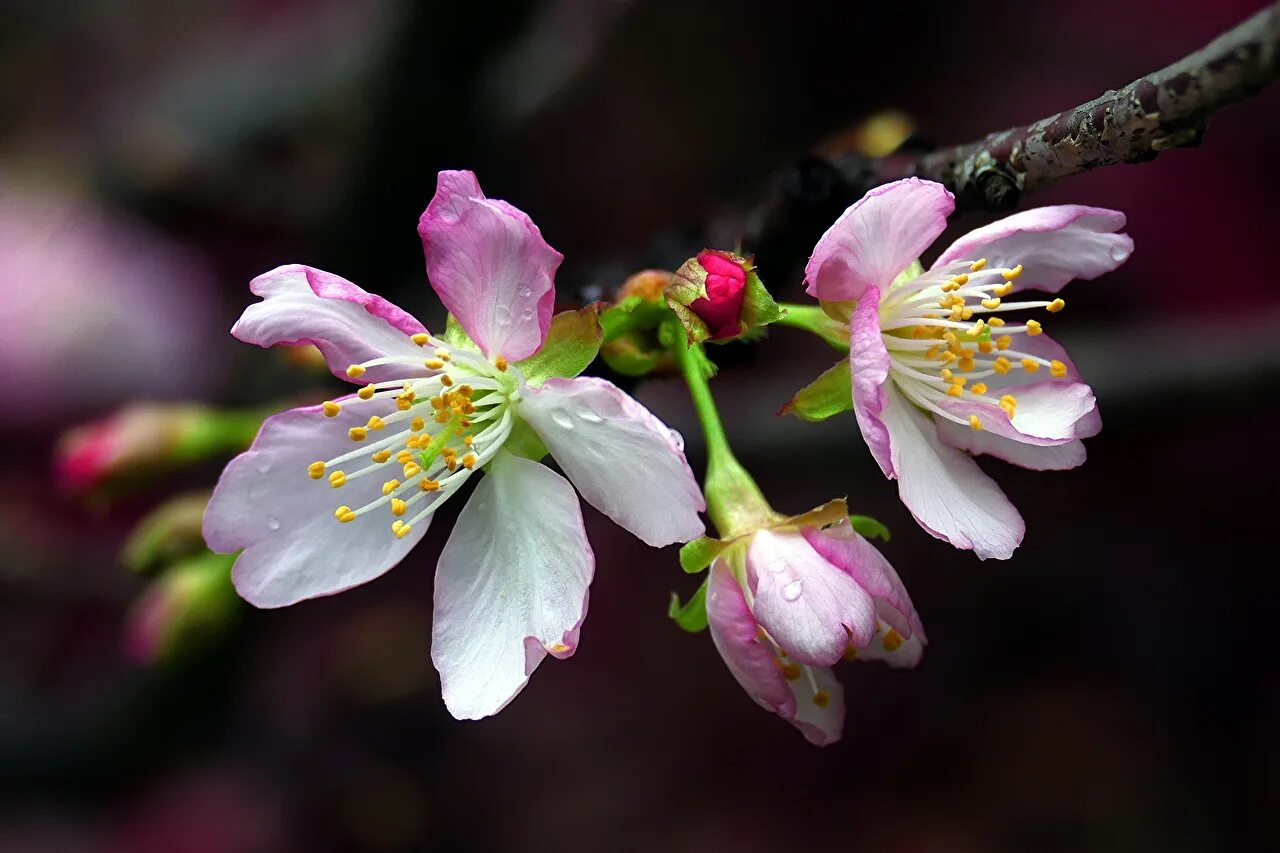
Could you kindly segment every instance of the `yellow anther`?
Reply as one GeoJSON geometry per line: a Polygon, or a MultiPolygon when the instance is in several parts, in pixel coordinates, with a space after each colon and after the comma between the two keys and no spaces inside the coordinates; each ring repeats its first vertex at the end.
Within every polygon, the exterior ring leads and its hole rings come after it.
{"type": "Polygon", "coordinates": [[[979,352],[983,354],[990,354],[994,349],[994,345],[989,341],[980,341],[977,345],[979,352]]]}
{"type": "Polygon", "coordinates": [[[494,362],[495,366],[499,371],[504,372],[508,369],[508,361],[502,355],[498,355],[494,362]]]}
{"type": "Polygon", "coordinates": [[[410,430],[414,432],[423,430],[425,426],[425,420],[420,417],[415,417],[410,424],[410,430]]]}
{"type": "Polygon", "coordinates": [[[429,339],[429,335],[422,333],[411,335],[411,339],[417,346],[425,346],[429,339]]]}
{"type": "Polygon", "coordinates": [[[946,389],[946,396],[957,397],[963,395],[963,387],[960,385],[952,385],[946,389]]]}
{"type": "Polygon", "coordinates": [[[441,382],[445,387],[451,387],[454,383],[453,378],[446,374],[441,374],[439,378],[441,382]]]}
{"type": "Polygon", "coordinates": [[[393,525],[393,533],[398,539],[402,539],[411,532],[411,525],[405,524],[402,522],[396,522],[400,525],[398,528],[393,525]]]}
{"type": "Polygon", "coordinates": [[[949,368],[943,368],[939,373],[940,377],[945,380],[951,380],[954,374],[949,368]]]}
{"type": "Polygon", "coordinates": [[[403,475],[406,479],[410,479],[421,473],[422,469],[416,462],[407,462],[403,468],[403,475]]]}
{"type": "Polygon", "coordinates": [[[1036,372],[1040,367],[1040,363],[1034,359],[1029,357],[1027,358],[1023,358],[1020,363],[1024,370],[1030,373],[1036,372]]]}
{"type": "Polygon", "coordinates": [[[957,363],[957,369],[961,371],[971,371],[976,369],[976,361],[971,357],[962,357],[957,363]]]}
{"type": "Polygon", "coordinates": [[[940,288],[943,293],[949,293],[955,290],[959,289],[959,285],[952,281],[949,281],[942,284],[940,288]]]}
{"type": "Polygon", "coordinates": [[[902,646],[904,639],[901,634],[891,627],[890,630],[883,636],[882,641],[885,650],[891,653],[896,651],[902,646]]]}
{"type": "Polygon", "coordinates": [[[570,650],[570,646],[566,644],[557,642],[545,646],[548,652],[555,654],[561,654],[570,650]]]}
{"type": "Polygon", "coordinates": [[[960,375],[953,375],[947,379],[950,383],[950,384],[963,387],[967,381],[967,377],[960,375]]]}
{"type": "Polygon", "coordinates": [[[311,479],[321,479],[324,475],[326,466],[324,462],[318,461],[311,464],[308,468],[308,474],[311,479]]]}
{"type": "Polygon", "coordinates": [[[329,482],[333,488],[339,488],[345,484],[346,480],[346,476],[344,472],[340,470],[330,473],[329,482]]]}
{"type": "Polygon", "coordinates": [[[456,457],[457,453],[455,449],[447,447],[442,447],[440,452],[443,457],[447,459],[456,457]]]}
{"type": "Polygon", "coordinates": [[[1051,375],[1055,378],[1065,378],[1067,374],[1067,368],[1064,362],[1053,360],[1050,363],[1050,369],[1051,375]]]}
{"type": "Polygon", "coordinates": [[[474,436],[470,435],[466,435],[463,439],[465,445],[469,447],[473,445],[474,441],[474,436]]]}
{"type": "Polygon", "coordinates": [[[940,358],[945,363],[949,363],[957,358],[956,354],[948,350],[943,352],[942,351],[940,358]]]}
{"type": "Polygon", "coordinates": [[[984,320],[980,319],[975,324],[975,325],[968,330],[967,334],[973,337],[981,336],[986,327],[984,320]]]}
{"type": "Polygon", "coordinates": [[[442,396],[434,396],[429,399],[430,404],[434,409],[438,410],[446,406],[446,402],[442,396]]]}
{"type": "Polygon", "coordinates": [[[370,417],[367,423],[367,429],[374,430],[382,430],[385,426],[385,422],[380,417],[375,415],[370,417]]]}
{"type": "Polygon", "coordinates": [[[1060,298],[1055,298],[1050,304],[1046,306],[1046,310],[1052,313],[1060,312],[1065,306],[1064,300],[1060,298]]]}
{"type": "Polygon", "coordinates": [[[985,308],[991,310],[997,309],[1001,303],[1001,298],[987,298],[982,300],[981,301],[981,305],[985,308]]]}
{"type": "Polygon", "coordinates": [[[988,387],[985,383],[978,382],[974,384],[970,389],[971,393],[981,396],[986,394],[988,387]]]}
{"type": "Polygon", "coordinates": [[[960,319],[967,321],[971,319],[974,313],[974,309],[966,307],[962,310],[960,319]]]}
{"type": "Polygon", "coordinates": [[[365,440],[367,438],[368,430],[364,427],[353,427],[348,430],[348,434],[350,439],[357,442],[365,440]]]}
{"type": "Polygon", "coordinates": [[[1026,324],[1026,331],[1029,336],[1035,336],[1041,334],[1043,330],[1041,324],[1035,320],[1028,320],[1026,324]]]}
{"type": "Polygon", "coordinates": [[[446,362],[450,360],[450,352],[446,349],[440,348],[435,351],[435,356],[439,359],[446,362]]]}
{"type": "Polygon", "coordinates": [[[434,421],[440,424],[448,423],[451,417],[451,412],[442,409],[434,415],[434,421]]]}
{"type": "Polygon", "coordinates": [[[1021,275],[1023,271],[1023,264],[1018,264],[1017,266],[1002,273],[1002,277],[1007,281],[1013,281],[1021,275]]]}
{"type": "Polygon", "coordinates": [[[981,419],[976,415],[970,415],[968,419],[969,426],[975,431],[980,431],[984,428],[981,419]]]}
{"type": "Polygon", "coordinates": [[[943,340],[950,345],[958,343],[958,336],[952,331],[948,330],[943,335],[943,340]]]}
{"type": "Polygon", "coordinates": [[[981,258],[974,262],[970,266],[970,270],[973,272],[977,272],[984,268],[987,262],[986,258],[981,258]]]}
{"type": "Polygon", "coordinates": [[[453,456],[449,456],[444,458],[447,469],[452,472],[457,470],[458,464],[457,458],[453,456]]]}
{"type": "Polygon", "coordinates": [[[925,359],[931,359],[936,358],[941,349],[940,346],[935,345],[927,350],[925,353],[925,359]]]}
{"type": "Polygon", "coordinates": [[[392,479],[385,482],[382,487],[382,493],[384,496],[389,495],[398,489],[401,485],[399,480],[392,479]]]}
{"type": "Polygon", "coordinates": [[[363,387],[356,393],[358,397],[363,400],[370,400],[374,395],[376,390],[375,385],[371,384],[363,387]]]}
{"type": "Polygon", "coordinates": [[[954,322],[958,322],[963,319],[963,314],[964,310],[961,306],[957,305],[951,308],[949,319],[954,322]]]}
{"type": "Polygon", "coordinates": [[[340,413],[341,409],[340,405],[332,401],[327,401],[323,403],[322,407],[324,415],[328,417],[335,417],[340,413]]]}
{"type": "Polygon", "coordinates": [[[402,465],[407,464],[413,460],[413,453],[408,450],[401,450],[395,457],[397,462],[402,465]]]}
{"type": "Polygon", "coordinates": [[[420,482],[420,487],[422,491],[426,492],[439,490],[441,486],[438,481],[424,478],[420,482]]]}
{"type": "Polygon", "coordinates": [[[470,469],[474,468],[477,461],[477,456],[473,453],[468,453],[462,457],[461,461],[464,467],[470,469]]]}
{"type": "Polygon", "coordinates": [[[348,523],[356,519],[357,515],[350,507],[344,505],[339,507],[335,511],[335,517],[339,522],[348,523]]]}
{"type": "Polygon", "coordinates": [[[824,691],[818,690],[813,696],[812,700],[815,705],[821,708],[824,708],[828,706],[831,700],[830,694],[824,691]]]}
{"type": "Polygon", "coordinates": [[[1012,292],[1014,285],[1010,282],[1005,282],[1007,283],[994,287],[992,290],[993,295],[1000,297],[1006,296],[1012,292]]]}
{"type": "Polygon", "coordinates": [[[779,664],[783,674],[786,679],[792,681],[797,680],[800,676],[802,671],[800,666],[790,662],[785,664],[779,664]]]}
{"type": "Polygon", "coordinates": [[[474,393],[474,389],[470,386],[465,384],[459,386],[456,393],[465,398],[470,399],[474,393]]]}
{"type": "Polygon", "coordinates": [[[998,349],[1003,351],[1011,347],[1012,343],[1012,337],[1008,335],[1002,335],[997,338],[995,342],[998,349]]]}
{"type": "Polygon", "coordinates": [[[962,359],[967,358],[971,358],[976,355],[976,350],[971,347],[960,347],[957,353],[962,359]]]}
{"type": "Polygon", "coordinates": [[[405,398],[404,396],[398,396],[396,399],[396,405],[398,410],[403,411],[407,411],[412,407],[413,403],[412,399],[405,398]]]}
{"type": "Polygon", "coordinates": [[[1013,395],[1005,395],[1000,398],[999,405],[1011,419],[1015,416],[1017,401],[1013,395]]]}
{"type": "Polygon", "coordinates": [[[418,436],[411,435],[405,439],[405,447],[411,450],[416,450],[420,448],[420,442],[418,436]]]}
{"type": "Polygon", "coordinates": [[[445,364],[443,360],[437,359],[429,359],[424,361],[424,365],[427,369],[434,370],[438,370],[443,369],[445,364]]]}
{"type": "Polygon", "coordinates": [[[846,646],[846,648],[842,656],[843,660],[850,662],[855,662],[858,658],[858,651],[856,647],[852,645],[846,646]]]}
{"type": "Polygon", "coordinates": [[[367,371],[364,367],[358,364],[351,364],[346,370],[346,375],[350,378],[357,378],[363,375],[367,371]]]}
{"type": "Polygon", "coordinates": [[[1009,359],[1003,356],[999,356],[992,364],[993,369],[998,373],[1002,375],[1007,374],[1010,370],[1012,365],[1009,359]]]}
{"type": "Polygon", "coordinates": [[[390,510],[393,515],[400,516],[404,514],[407,508],[407,504],[404,500],[397,498],[393,498],[390,502],[390,510]]]}
{"type": "Polygon", "coordinates": [[[966,274],[961,274],[952,278],[951,281],[958,286],[962,286],[968,283],[970,277],[966,274]]]}
{"type": "Polygon", "coordinates": [[[1005,319],[998,317],[992,317],[987,319],[988,325],[994,327],[1001,327],[1005,325],[1005,319]]]}
{"type": "Polygon", "coordinates": [[[379,464],[387,462],[390,458],[392,452],[388,449],[384,449],[373,454],[371,458],[374,462],[379,464]]]}

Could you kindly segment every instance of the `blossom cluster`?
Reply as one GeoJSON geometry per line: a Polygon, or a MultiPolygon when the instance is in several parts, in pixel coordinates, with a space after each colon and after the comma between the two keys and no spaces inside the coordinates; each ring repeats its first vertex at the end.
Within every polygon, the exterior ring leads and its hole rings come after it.
{"type": "Polygon", "coordinates": [[[1068,469],[1085,461],[1083,441],[1101,429],[1094,394],[1036,314],[1062,311],[1059,290],[1073,278],[1093,279],[1123,264],[1132,250],[1121,213],[1073,205],[1017,213],[956,239],[927,270],[918,261],[945,229],[953,196],[937,183],[910,178],[877,188],[847,210],[817,243],[806,270],[807,291],[818,306],[780,306],[764,288],[749,257],[707,249],[648,293],[556,314],[554,278],[562,258],[523,211],[485,195],[470,172],[444,172],[418,225],[430,284],[450,316],[436,334],[400,308],[334,274],[303,265],[281,266],[250,283],[257,297],[231,331],[238,339],[260,346],[313,344],[351,393],[271,416],[248,449],[226,467],[204,514],[203,535],[211,550],[237,555],[231,577],[240,596],[257,607],[281,607],[367,583],[393,568],[423,539],[437,510],[475,478],[436,567],[431,653],[448,710],[462,720],[493,715],[513,700],[545,657],[569,658],[578,646],[595,566],[578,496],[652,548],[685,542],[679,559],[687,572],[707,572],[697,596],[671,613],[689,631],[706,628],[731,673],[757,703],[787,720],[815,745],[839,740],[844,720],[843,691],[831,668],[841,660],[881,660],[897,668],[917,665],[927,642],[922,622],[897,572],[870,539],[876,523],[850,514],[843,498],[796,516],[777,513],[731,452],[710,393],[705,343],[740,339],[771,323],[807,328],[849,354],[794,397],[785,410],[810,421],[852,410],[867,448],[925,532],[982,558],[1010,558],[1026,532],[1021,516],[973,457],[986,454],[1034,470],[1068,469]],[[632,397],[605,379],[581,375],[611,341],[615,356],[642,373],[665,360],[683,373],[708,438],[708,472],[701,486],[685,457],[682,438],[632,397]],[[661,351],[640,353],[641,333],[661,351]],[[705,536],[704,511],[718,534],[705,536]]]}

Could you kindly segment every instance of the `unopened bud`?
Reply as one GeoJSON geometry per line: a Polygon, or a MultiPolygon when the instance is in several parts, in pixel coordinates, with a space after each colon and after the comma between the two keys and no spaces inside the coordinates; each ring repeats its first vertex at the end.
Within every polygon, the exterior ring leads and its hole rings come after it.
{"type": "Polygon", "coordinates": [[[152,571],[183,557],[205,550],[202,534],[202,518],[210,496],[208,490],[181,495],[165,502],[147,515],[135,526],[124,546],[121,557],[126,566],[137,572],[152,571]]]}
{"type": "Polygon", "coordinates": [[[126,657],[139,664],[151,664],[168,661],[196,651],[223,634],[235,619],[241,607],[229,575],[235,556],[214,554],[207,551],[171,567],[152,583],[135,604],[126,618],[124,644],[126,657]]]}
{"type": "Polygon", "coordinates": [[[731,252],[707,249],[685,262],[677,272],[666,292],[667,304],[678,316],[685,328],[691,344],[707,340],[724,341],[742,336],[778,319],[782,313],[755,273],[752,261],[731,252]]]}

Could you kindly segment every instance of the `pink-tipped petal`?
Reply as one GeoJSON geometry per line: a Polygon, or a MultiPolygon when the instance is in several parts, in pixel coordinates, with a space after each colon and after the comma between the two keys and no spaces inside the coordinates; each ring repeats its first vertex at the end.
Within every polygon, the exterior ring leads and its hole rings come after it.
{"type": "Polygon", "coordinates": [[[548,653],[563,659],[576,651],[579,630],[586,614],[588,590],[594,571],[594,558],[585,530],[577,497],[568,481],[542,464],[501,451],[463,509],[440,558],[436,576],[431,658],[440,674],[443,699],[450,713],[458,719],[479,719],[499,712],[522,690],[535,669],[548,653]]]}
{"type": "Polygon", "coordinates": [[[905,587],[893,567],[875,546],[855,531],[847,520],[821,530],[811,527],[802,529],[803,535],[816,552],[833,565],[850,575],[876,602],[877,615],[906,637],[921,633],[918,617],[905,587]]]}
{"type": "Polygon", "coordinates": [[[486,198],[474,174],[468,171],[444,171],[439,174],[436,194],[422,215],[418,228],[424,247],[427,269],[431,284],[445,306],[488,357],[518,361],[533,355],[542,345],[550,323],[554,304],[554,275],[563,257],[546,243],[539,230],[526,214],[505,202],[486,198]]]}
{"type": "MultiPolygon", "coordinates": [[[[237,590],[250,604],[269,609],[344,590],[377,578],[398,563],[425,534],[430,518],[418,523],[405,538],[397,538],[390,529],[394,518],[386,508],[369,512],[346,524],[335,519],[335,509],[343,504],[356,509],[380,497],[383,478],[371,475],[350,480],[342,487],[334,490],[327,479],[310,479],[307,468],[313,463],[333,458],[352,449],[346,430],[364,423],[371,411],[351,405],[335,418],[327,418],[318,406],[294,409],[266,419],[251,448],[230,462],[223,472],[204,515],[203,533],[209,547],[220,554],[242,551],[231,574],[237,590]]],[[[345,466],[350,473],[369,464],[368,456],[363,455],[345,466]]]]}
{"type": "Polygon", "coordinates": [[[753,536],[747,555],[747,565],[755,584],[754,615],[779,646],[801,663],[819,666],[831,665],[841,658],[850,642],[860,646],[869,643],[876,629],[875,604],[871,596],[847,573],[835,567],[814,550],[804,536],[797,532],[777,533],[764,529],[753,536]]]}
{"type": "Polygon", "coordinates": [[[1025,525],[1020,515],[1000,489],[977,465],[971,457],[941,442],[932,418],[913,405],[896,388],[890,388],[884,419],[890,433],[894,468],[898,476],[900,498],[925,530],[961,549],[973,550],[979,558],[1007,559],[1019,545],[1025,532],[1025,525]]]}
{"type": "Polygon", "coordinates": [[[1091,280],[1114,270],[1127,260],[1133,249],[1133,241],[1127,234],[1119,233],[1126,223],[1125,214],[1112,210],[1074,205],[1039,207],[1020,212],[970,232],[948,247],[936,261],[935,268],[957,261],[986,258],[989,266],[1011,268],[1022,263],[1025,272],[1014,282],[1017,289],[1055,292],[1073,279],[1091,280]]]}
{"type": "Polygon", "coordinates": [[[519,414],[535,429],[560,466],[588,502],[642,540],[655,547],[697,539],[706,529],[697,514],[706,508],[703,496],[676,435],[637,401],[607,381],[589,376],[571,379],[551,378],[538,388],[522,388],[519,414]]]}
{"type": "Polygon", "coordinates": [[[836,678],[834,672],[829,667],[810,667],[813,684],[806,676],[787,683],[796,703],[795,717],[789,720],[804,736],[811,743],[817,746],[828,746],[841,739],[846,712],[843,687],[836,678]]]}
{"type": "Polygon", "coordinates": [[[795,699],[788,687],[777,657],[771,646],[761,638],[758,626],[746,601],[744,591],[726,564],[719,560],[711,567],[706,598],[708,622],[712,640],[733,676],[753,700],[767,710],[789,719],[795,715],[795,699]]]}
{"type": "Polygon", "coordinates": [[[946,445],[975,455],[986,454],[1026,469],[1040,471],[1067,470],[1080,466],[1086,459],[1086,450],[1083,441],[1076,439],[1054,445],[1043,445],[1031,444],[1005,437],[988,430],[975,431],[967,425],[958,424],[939,418],[936,423],[939,438],[946,445]]]}
{"type": "Polygon", "coordinates": [[[887,288],[894,278],[916,260],[945,229],[947,218],[954,209],[954,196],[940,184],[912,177],[877,187],[845,211],[819,240],[806,267],[807,293],[827,302],[859,300],[867,287],[887,288]]]}
{"type": "Polygon", "coordinates": [[[881,416],[887,403],[885,383],[889,375],[891,360],[882,339],[879,322],[879,288],[871,287],[865,291],[850,320],[850,366],[854,413],[861,432],[875,459],[887,477],[894,477],[891,455],[889,435],[881,416]]]}
{"type": "Polygon", "coordinates": [[[416,319],[385,299],[369,293],[336,275],[303,265],[285,265],[255,278],[250,285],[251,291],[264,299],[248,307],[230,332],[240,340],[260,346],[313,344],[323,353],[333,374],[345,379],[348,365],[386,356],[403,356],[415,363],[371,367],[360,382],[425,375],[420,349],[408,337],[426,330],[416,319]]]}
{"type": "Polygon", "coordinates": [[[982,431],[1023,443],[1044,446],[1063,444],[1076,439],[1076,425],[1092,413],[1096,406],[1092,390],[1086,384],[1061,380],[1050,380],[1013,387],[1012,392],[1018,400],[1013,418],[998,406],[988,403],[960,399],[942,401],[941,407],[967,420],[972,415],[978,416],[983,425],[982,431]]]}

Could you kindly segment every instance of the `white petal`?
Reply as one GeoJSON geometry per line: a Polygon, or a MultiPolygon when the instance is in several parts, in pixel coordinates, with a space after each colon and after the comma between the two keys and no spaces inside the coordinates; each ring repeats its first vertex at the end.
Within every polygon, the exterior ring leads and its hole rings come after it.
{"type": "Polygon", "coordinates": [[[575,652],[580,626],[586,614],[588,588],[594,572],[594,558],[585,532],[578,500],[570,484],[545,465],[501,451],[461,513],[439,561],[435,587],[432,659],[440,674],[443,698],[450,712],[459,719],[477,719],[497,713],[523,689],[533,671],[549,652],[562,659],[575,652]]]}

